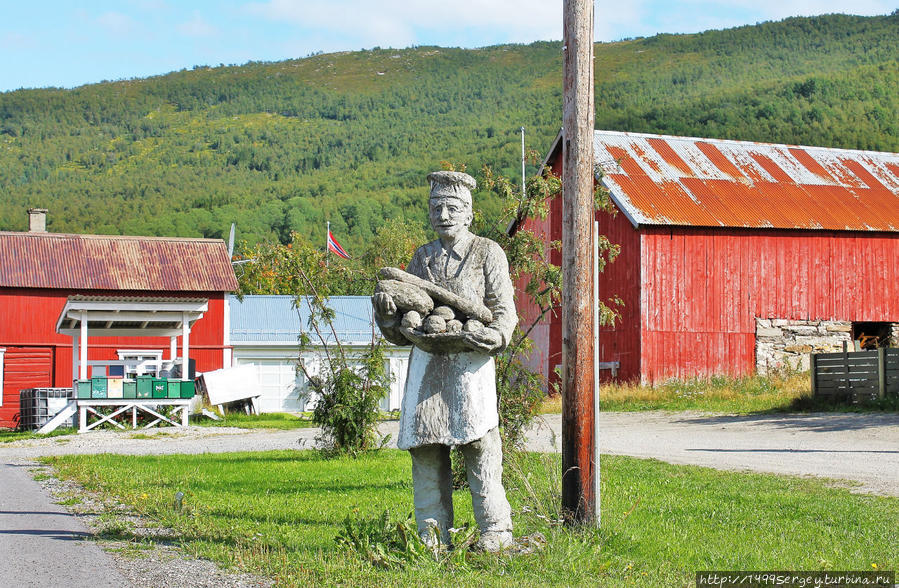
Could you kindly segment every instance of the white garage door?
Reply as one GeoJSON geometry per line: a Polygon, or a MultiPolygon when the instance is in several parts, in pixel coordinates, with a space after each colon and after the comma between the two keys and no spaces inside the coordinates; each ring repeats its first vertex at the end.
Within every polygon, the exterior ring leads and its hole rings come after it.
{"type": "Polygon", "coordinates": [[[259,407],[260,412],[300,412],[304,410],[304,400],[299,397],[297,386],[303,384],[302,375],[298,378],[295,371],[295,361],[284,359],[268,359],[240,358],[235,361],[240,365],[252,365],[256,367],[260,390],[259,407]]]}

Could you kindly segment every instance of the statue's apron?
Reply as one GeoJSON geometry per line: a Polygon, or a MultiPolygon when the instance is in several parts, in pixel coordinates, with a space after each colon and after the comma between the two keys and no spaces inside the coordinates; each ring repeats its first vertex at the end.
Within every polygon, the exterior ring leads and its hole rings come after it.
{"type": "MultiPolygon", "coordinates": [[[[397,442],[400,450],[431,444],[462,445],[478,440],[498,424],[497,400],[495,382],[495,364],[492,356],[477,351],[446,354],[433,354],[414,347],[411,354],[401,411],[399,434],[397,442]]],[[[465,280],[455,277],[441,279],[436,275],[422,276],[461,296],[480,301],[484,299],[485,286],[483,272],[476,272],[474,279],[470,276],[465,280]]],[[[483,260],[468,259],[459,264],[476,263],[483,260]]]]}

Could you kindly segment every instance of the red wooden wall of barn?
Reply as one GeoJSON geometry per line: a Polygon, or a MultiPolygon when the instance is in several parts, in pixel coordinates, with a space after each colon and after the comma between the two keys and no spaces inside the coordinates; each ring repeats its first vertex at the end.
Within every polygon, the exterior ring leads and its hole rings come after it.
{"type": "MultiPolygon", "coordinates": [[[[600,233],[621,246],[621,256],[600,275],[600,296],[605,299],[617,294],[624,303],[616,326],[600,328],[600,360],[620,362],[619,379],[652,383],[671,378],[685,379],[721,375],[744,376],[755,372],[755,318],[899,322],[899,234],[733,229],[642,227],[638,232],[621,212],[614,217],[600,213],[600,233]]],[[[556,383],[552,369],[561,362],[561,320],[558,312],[550,314],[534,335],[535,345],[542,351],[534,366],[556,383]]],[[[531,221],[528,227],[551,240],[561,239],[560,199],[553,200],[552,214],[544,221],[531,221]]],[[[536,310],[525,301],[517,301],[526,320],[535,316],[536,310]]],[[[550,260],[560,264],[560,254],[554,251],[550,260]]]]}
{"type": "MultiPolygon", "coordinates": [[[[605,235],[611,243],[620,246],[620,255],[599,274],[599,297],[620,314],[614,325],[600,326],[600,362],[619,362],[618,379],[624,381],[639,379],[641,360],[640,318],[641,306],[640,288],[641,266],[641,236],[623,214],[612,215],[601,212],[596,215],[600,235],[605,235]],[[613,305],[610,300],[617,296],[622,302],[621,306],[613,305]]],[[[610,378],[611,371],[602,370],[599,375],[604,382],[610,378]]]]}
{"type": "MultiPolygon", "coordinates": [[[[71,336],[56,334],[56,323],[69,295],[79,294],[97,296],[147,296],[147,292],[105,291],[86,291],[80,292],[44,289],[2,289],[0,293],[0,348],[6,348],[0,419],[0,428],[14,425],[12,419],[19,409],[19,389],[31,387],[66,387],[72,385],[72,341],[71,336]]],[[[222,368],[224,343],[224,295],[220,292],[165,293],[157,295],[188,298],[209,298],[208,311],[192,327],[190,339],[190,357],[195,359],[198,372],[222,368]]],[[[115,360],[119,349],[162,350],[164,359],[169,357],[169,339],[162,337],[90,337],[88,351],[89,360],[115,360]]]]}
{"type": "MultiPolygon", "coordinates": [[[[548,312],[539,322],[529,335],[533,343],[533,351],[527,365],[547,377],[550,391],[559,384],[560,379],[554,368],[561,364],[562,349],[561,340],[561,308],[557,306],[548,312]]],[[[549,213],[545,219],[531,218],[524,223],[524,228],[531,231],[545,243],[561,240],[561,197],[556,197],[549,200],[549,213]]],[[[522,329],[527,329],[540,314],[540,310],[523,291],[528,281],[526,277],[516,280],[516,306],[520,316],[522,329]]],[[[561,252],[557,250],[550,250],[547,245],[546,250],[550,263],[561,266],[561,252]]]]}
{"type": "MultiPolygon", "coordinates": [[[[552,346],[550,332],[552,324],[552,317],[558,313],[558,309],[553,309],[538,322],[530,331],[529,336],[533,343],[532,351],[525,363],[532,369],[546,376],[551,374],[551,366],[560,363],[560,347],[556,348],[552,346]]],[[[529,276],[522,276],[515,281],[516,305],[521,321],[519,326],[524,330],[528,330],[541,313],[540,309],[524,291],[529,280],[529,276]]],[[[532,218],[526,221],[523,228],[533,232],[537,238],[546,244],[559,236],[552,236],[560,231],[554,231],[550,216],[544,219],[532,218]]],[[[559,264],[559,252],[549,252],[551,262],[559,264]]],[[[554,206],[556,200],[550,200],[550,207],[554,206]]]]}
{"type": "Polygon", "coordinates": [[[748,375],[755,370],[755,318],[899,322],[899,234],[868,233],[645,227],[641,229],[641,267],[641,379],[649,383],[671,378],[705,377],[717,374],[748,375]]]}

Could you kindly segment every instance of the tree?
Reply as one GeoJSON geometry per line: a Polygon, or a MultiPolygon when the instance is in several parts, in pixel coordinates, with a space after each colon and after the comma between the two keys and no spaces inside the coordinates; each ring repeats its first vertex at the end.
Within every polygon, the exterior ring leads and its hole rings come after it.
{"type": "Polygon", "coordinates": [[[379,447],[376,428],[379,417],[379,402],[389,392],[391,379],[386,371],[381,339],[373,334],[370,347],[354,358],[347,352],[338,337],[333,323],[334,313],[327,305],[327,299],[319,292],[328,286],[321,273],[309,275],[301,268],[296,268],[306,294],[295,296],[295,306],[307,305],[310,311],[308,326],[318,344],[313,347],[313,338],[304,332],[300,340],[298,370],[303,372],[309,386],[317,396],[312,420],[322,428],[321,440],[325,442],[325,451],[353,456],[379,447]],[[315,374],[301,357],[306,350],[319,348],[324,356],[315,374]],[[330,330],[332,344],[323,329],[330,330]]]}

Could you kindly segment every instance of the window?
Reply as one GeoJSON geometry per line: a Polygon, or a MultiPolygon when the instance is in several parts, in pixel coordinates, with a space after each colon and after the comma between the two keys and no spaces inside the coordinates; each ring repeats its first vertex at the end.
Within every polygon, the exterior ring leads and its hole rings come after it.
{"type": "Polygon", "coordinates": [[[117,353],[120,361],[128,362],[125,367],[125,378],[133,378],[137,375],[151,375],[156,376],[161,369],[162,355],[162,350],[118,350],[117,353]]]}
{"type": "Polygon", "coordinates": [[[4,362],[5,348],[0,348],[0,406],[4,405],[3,404],[3,394],[4,372],[4,362]]]}

